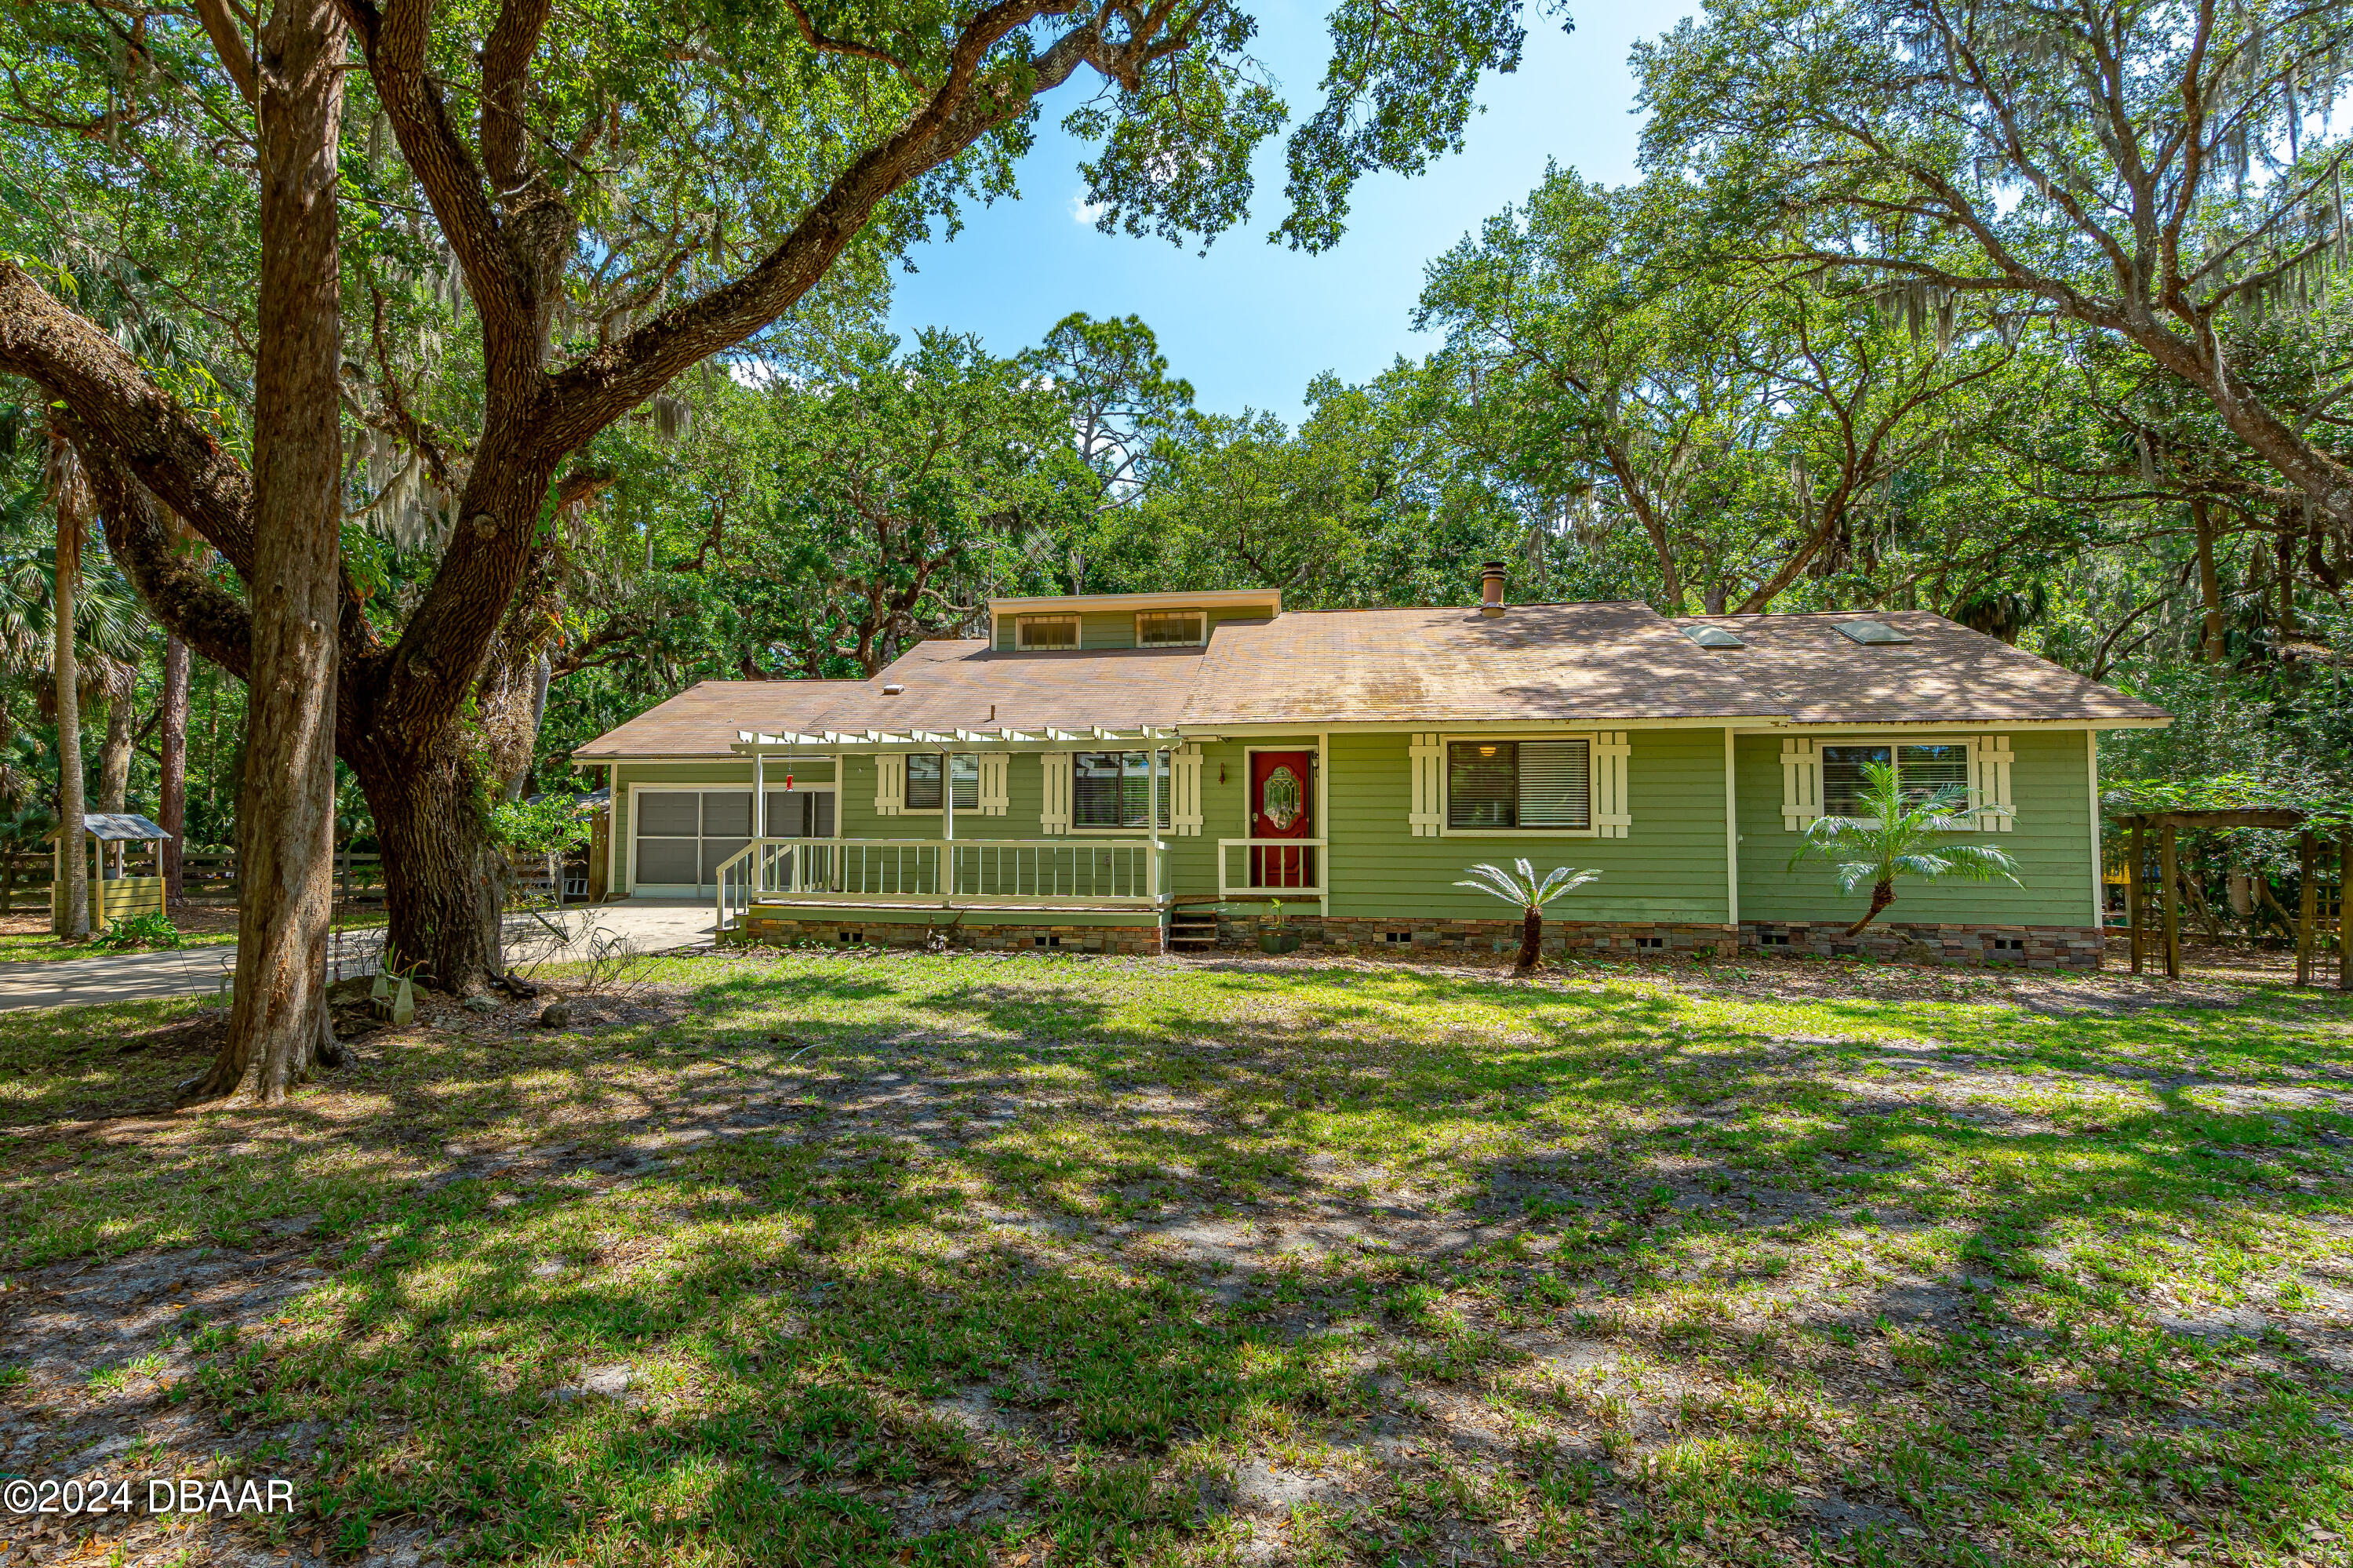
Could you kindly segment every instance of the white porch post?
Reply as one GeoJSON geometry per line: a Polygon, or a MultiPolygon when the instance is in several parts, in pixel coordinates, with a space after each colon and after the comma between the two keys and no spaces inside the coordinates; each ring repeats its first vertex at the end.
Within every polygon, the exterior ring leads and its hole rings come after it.
{"type": "Polygon", "coordinates": [[[1147,752],[1147,895],[1156,900],[1159,895],[1159,877],[1162,845],[1160,838],[1160,796],[1162,782],[1158,747],[1148,734],[1146,739],[1147,752]]]}
{"type": "Polygon", "coordinates": [[[752,895],[756,896],[768,882],[766,851],[765,846],[767,832],[765,779],[765,753],[755,748],[754,755],[754,763],[753,831],[754,844],[752,895]]]}

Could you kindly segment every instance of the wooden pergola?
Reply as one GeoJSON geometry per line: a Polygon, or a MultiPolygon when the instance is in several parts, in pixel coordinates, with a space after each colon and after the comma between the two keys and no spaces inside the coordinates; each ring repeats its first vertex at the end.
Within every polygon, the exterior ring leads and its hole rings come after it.
{"type": "MultiPolygon", "coordinates": [[[[2147,832],[2158,834],[2162,896],[2160,935],[2165,972],[2171,979],[2179,979],[2180,885],[2176,838],[2179,830],[2244,830],[2295,831],[2299,832],[2300,892],[2295,924],[2296,959],[2295,985],[2313,985],[2317,933],[2320,841],[2306,812],[2291,807],[2162,810],[2122,815],[2116,820],[2130,832],[2126,885],[2132,973],[2143,972],[2149,935],[2142,916],[2147,900],[2143,885],[2147,832]]],[[[2338,884],[2338,988],[2353,991],[2353,941],[2347,940],[2345,899],[2348,865],[2353,864],[2353,827],[2336,833],[2338,884]]]]}

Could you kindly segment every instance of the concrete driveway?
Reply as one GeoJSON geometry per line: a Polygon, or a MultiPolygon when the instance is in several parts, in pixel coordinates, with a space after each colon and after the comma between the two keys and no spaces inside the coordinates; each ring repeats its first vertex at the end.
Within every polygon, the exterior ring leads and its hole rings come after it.
{"type": "MultiPolygon", "coordinates": [[[[0,1011],[163,998],[216,991],[234,962],[235,946],[224,945],[0,966],[0,1011]]],[[[714,905],[700,900],[628,900],[543,914],[510,916],[505,926],[509,964],[527,970],[539,964],[584,959],[602,942],[627,942],[641,952],[660,952],[709,941],[714,932],[714,905]]],[[[332,978],[374,973],[379,964],[379,931],[347,931],[342,936],[332,978]]]]}

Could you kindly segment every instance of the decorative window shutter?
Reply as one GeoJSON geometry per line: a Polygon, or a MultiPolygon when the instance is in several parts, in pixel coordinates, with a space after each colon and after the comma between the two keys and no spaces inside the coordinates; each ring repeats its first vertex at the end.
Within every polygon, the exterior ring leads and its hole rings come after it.
{"type": "Polygon", "coordinates": [[[1814,740],[1785,738],[1782,744],[1781,759],[1784,780],[1783,813],[1785,832],[1805,832],[1820,815],[1820,771],[1814,740]]]}
{"type": "Polygon", "coordinates": [[[880,755],[876,758],[877,779],[876,812],[878,816],[894,817],[903,812],[905,762],[903,755],[880,755]]]}
{"type": "Polygon", "coordinates": [[[2013,830],[2016,818],[2011,812],[2011,768],[2014,758],[2009,736],[1979,736],[1973,751],[1975,793],[1980,809],[1978,831],[1995,832],[2013,830]]]}
{"type": "Polygon", "coordinates": [[[982,752],[979,756],[978,799],[980,814],[1001,817],[1007,814],[1008,804],[1008,771],[1009,758],[1006,753],[982,752]]]}
{"type": "Polygon", "coordinates": [[[1623,838],[1630,835],[1630,821],[1628,773],[1630,747],[1626,732],[1601,732],[1596,736],[1593,750],[1594,824],[1598,837],[1623,838]]]}
{"type": "Polygon", "coordinates": [[[1444,747],[1438,734],[1416,734],[1411,737],[1410,757],[1411,798],[1409,821],[1412,836],[1438,836],[1441,832],[1444,747]]]}
{"type": "Polygon", "coordinates": [[[1072,753],[1045,753],[1041,758],[1043,768],[1043,793],[1040,821],[1040,832],[1047,834],[1067,834],[1071,827],[1072,753]]]}
{"type": "Polygon", "coordinates": [[[1171,827],[1176,835],[1198,836],[1204,821],[1200,800],[1202,754],[1198,745],[1187,745],[1175,749],[1171,760],[1171,827]]]}

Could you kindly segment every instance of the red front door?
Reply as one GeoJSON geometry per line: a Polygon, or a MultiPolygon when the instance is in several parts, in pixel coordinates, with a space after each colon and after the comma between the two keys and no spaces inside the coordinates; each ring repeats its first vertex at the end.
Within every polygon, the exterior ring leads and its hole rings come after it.
{"type": "MultiPolygon", "coordinates": [[[[1251,754],[1250,773],[1250,837],[1261,840],[1307,839],[1314,836],[1312,812],[1314,753],[1306,751],[1261,751],[1251,754]]],[[[1317,885],[1314,847],[1260,845],[1250,849],[1250,882],[1253,886],[1273,888],[1317,885]]]]}

